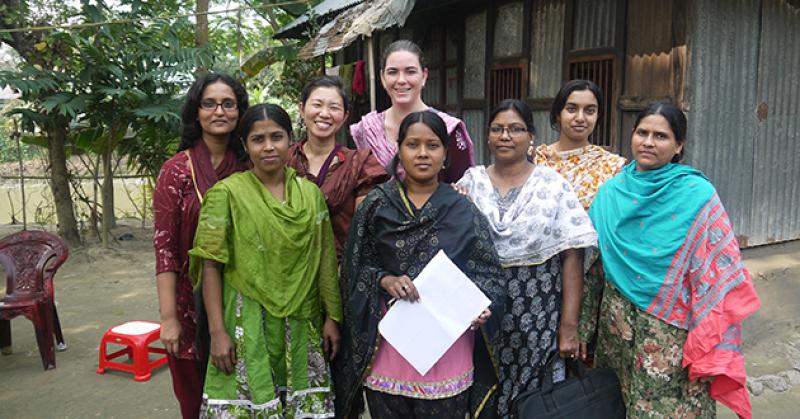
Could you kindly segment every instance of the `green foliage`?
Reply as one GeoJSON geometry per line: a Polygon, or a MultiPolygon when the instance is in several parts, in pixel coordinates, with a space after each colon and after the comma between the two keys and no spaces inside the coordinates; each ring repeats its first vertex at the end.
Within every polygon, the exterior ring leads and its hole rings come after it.
{"type": "Polygon", "coordinates": [[[241,65],[241,70],[246,77],[254,77],[258,75],[266,68],[280,62],[296,60],[296,55],[299,48],[295,42],[287,45],[278,45],[262,49],[254,54],[241,65]]]}
{"type": "MultiPolygon", "coordinates": [[[[297,54],[306,41],[318,33],[319,28],[313,15],[309,21],[309,28],[302,39],[297,41],[283,42],[273,39],[260,45],[258,50],[254,51],[242,65],[241,70],[247,79],[251,81],[251,89],[260,92],[259,96],[268,97],[270,101],[278,101],[286,107],[293,108],[294,104],[298,103],[302,89],[311,78],[321,73],[322,67],[321,60],[302,60],[297,58],[297,54]]],[[[303,5],[286,5],[273,9],[271,14],[261,13],[262,17],[271,24],[270,29],[285,26],[320,2],[320,0],[312,0],[303,5]]],[[[264,6],[281,2],[273,0],[261,0],[264,6]]]]}
{"type": "MultiPolygon", "coordinates": [[[[54,126],[69,127],[67,153],[100,153],[111,148],[119,156],[127,156],[131,170],[155,177],[162,163],[176,150],[180,129],[180,110],[184,94],[199,67],[227,72],[246,80],[254,104],[261,100],[280,101],[291,109],[307,80],[321,69],[321,62],[298,60],[295,55],[304,42],[286,42],[273,39],[272,34],[278,28],[290,22],[321,0],[312,0],[302,4],[284,5],[268,10],[263,6],[284,2],[277,0],[211,1],[212,5],[243,9],[239,13],[209,14],[209,43],[202,48],[195,47],[193,19],[186,18],[161,18],[194,12],[195,1],[169,0],[156,2],[141,0],[100,1],[41,5],[39,1],[23,1],[12,11],[0,9],[0,19],[21,26],[40,23],[92,23],[126,20],[126,24],[105,24],[77,29],[35,33],[35,48],[21,55],[26,59],[16,69],[0,71],[0,85],[8,85],[22,94],[21,103],[5,113],[17,116],[28,135],[23,138],[31,144],[46,145],[43,141],[54,126]]],[[[0,152],[5,155],[2,138],[0,131],[0,152]]]]}
{"type": "Polygon", "coordinates": [[[298,17],[307,11],[309,7],[319,4],[321,0],[309,1],[305,4],[294,3],[292,4],[285,4],[286,0],[262,0],[264,5],[267,6],[273,4],[282,4],[279,8],[285,16],[280,23],[283,25],[298,17]]]}
{"type": "Polygon", "coordinates": [[[299,103],[302,90],[306,83],[314,77],[320,75],[322,71],[322,61],[317,59],[305,60],[296,59],[292,61],[288,61],[283,64],[279,78],[270,86],[270,95],[280,97],[293,103],[299,103]]]}
{"type": "MultiPolygon", "coordinates": [[[[10,119],[0,116],[0,163],[5,163],[18,161],[19,157],[17,145],[15,140],[13,137],[13,126],[10,119]]],[[[20,148],[23,160],[33,159],[39,155],[37,146],[25,143],[21,141],[20,148]]]]}
{"type": "Polygon", "coordinates": [[[24,105],[13,109],[8,113],[20,115],[25,131],[49,132],[52,126],[69,124],[69,147],[73,153],[101,153],[105,150],[116,150],[118,155],[128,155],[133,170],[148,174],[156,173],[165,158],[165,152],[158,150],[170,150],[179,137],[180,97],[194,78],[193,72],[200,67],[209,68],[215,64],[211,49],[194,47],[194,26],[188,19],[183,18],[170,21],[149,20],[145,18],[182,12],[189,3],[175,2],[150,2],[124,0],[115,3],[113,10],[102,1],[91,4],[83,1],[79,16],[84,23],[129,20],[126,24],[112,24],[46,33],[37,47],[43,61],[51,64],[48,68],[26,61],[15,71],[0,71],[0,85],[8,85],[19,92],[24,105]]]}

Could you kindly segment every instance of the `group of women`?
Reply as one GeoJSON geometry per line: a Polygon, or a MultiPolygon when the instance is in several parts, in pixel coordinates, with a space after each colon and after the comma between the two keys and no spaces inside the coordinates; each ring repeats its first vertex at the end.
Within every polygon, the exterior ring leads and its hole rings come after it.
{"type": "Polygon", "coordinates": [[[559,137],[555,143],[532,148],[536,134],[529,106],[517,99],[502,100],[490,115],[487,140],[494,164],[473,167],[473,143],[462,121],[425,105],[421,93],[428,75],[421,50],[410,41],[397,41],[386,48],[381,65],[381,80],[393,103],[389,110],[370,113],[349,128],[358,150],[339,146],[334,139],[348,117],[348,98],[338,78],[320,77],[305,86],[299,107],[306,136],[293,144],[291,119],[280,106],[268,104],[250,106],[243,87],[230,77],[213,73],[198,79],[186,95],[181,151],[164,164],[154,195],[156,267],[163,342],[167,350],[174,391],[184,417],[355,418],[367,407],[372,418],[419,418],[514,417],[514,402],[521,393],[539,387],[545,373],[564,379],[564,360],[585,359],[593,348],[596,365],[613,368],[619,376],[629,417],[715,417],[715,398],[746,418],[750,411],[739,339],[740,321],[758,308],[758,301],[725,212],[713,188],[701,172],[679,163],[686,141],[686,118],[677,107],[664,103],[652,104],[639,115],[631,139],[631,163],[588,142],[602,112],[602,93],[591,81],[569,81],[554,99],[550,120],[559,137]],[[420,374],[378,332],[378,324],[394,300],[420,300],[414,279],[438,251],[443,251],[492,301],[426,374],[420,374]]]}

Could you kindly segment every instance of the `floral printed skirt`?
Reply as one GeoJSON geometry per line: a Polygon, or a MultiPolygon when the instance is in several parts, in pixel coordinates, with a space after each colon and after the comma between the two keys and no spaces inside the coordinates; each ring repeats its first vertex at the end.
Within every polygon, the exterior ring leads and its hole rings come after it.
{"type": "MultiPolygon", "coordinates": [[[[498,345],[499,357],[498,361],[499,383],[497,401],[497,416],[501,418],[512,417],[512,404],[520,393],[540,387],[540,381],[543,369],[548,360],[558,349],[558,334],[562,297],[561,257],[555,256],[541,264],[537,265],[506,268],[503,272],[507,286],[506,292],[505,311],[502,315],[498,345]]],[[[564,363],[559,359],[554,366],[554,383],[564,379],[564,363]]]]}
{"type": "Polygon", "coordinates": [[[596,355],[596,366],[613,368],[618,374],[626,404],[628,418],[716,418],[716,405],[710,396],[708,383],[689,380],[687,370],[682,367],[683,347],[689,332],[670,325],[639,309],[606,282],[600,309],[599,331],[596,355]]]}
{"type": "Polygon", "coordinates": [[[200,417],[289,419],[298,418],[334,418],[330,373],[322,351],[321,325],[308,319],[278,318],[269,315],[259,303],[244,296],[224,282],[223,307],[226,328],[236,348],[237,361],[234,374],[226,375],[209,362],[200,417]]]}

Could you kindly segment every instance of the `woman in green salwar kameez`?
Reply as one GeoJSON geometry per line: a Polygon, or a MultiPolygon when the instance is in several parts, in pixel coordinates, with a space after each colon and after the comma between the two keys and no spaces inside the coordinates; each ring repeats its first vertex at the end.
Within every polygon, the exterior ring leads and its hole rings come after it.
{"type": "Polygon", "coordinates": [[[201,417],[333,418],[333,397],[326,355],[332,359],[336,354],[339,339],[338,324],[342,316],[334,238],[325,199],[315,184],[296,176],[293,169],[284,167],[291,133],[291,119],[281,107],[268,104],[251,107],[244,115],[239,136],[253,164],[252,169],[226,178],[208,191],[201,211],[190,262],[190,276],[202,286],[211,337],[211,357],[206,379],[201,417]]]}

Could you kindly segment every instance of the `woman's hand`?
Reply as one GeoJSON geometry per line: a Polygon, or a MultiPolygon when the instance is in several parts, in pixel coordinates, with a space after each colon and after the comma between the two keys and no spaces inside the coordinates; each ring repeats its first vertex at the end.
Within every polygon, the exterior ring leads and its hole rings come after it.
{"type": "Polygon", "coordinates": [[[161,321],[160,339],[167,353],[174,356],[179,350],[179,339],[182,331],[180,323],[175,317],[170,319],[166,319],[161,321]]]}
{"type": "Polygon", "coordinates": [[[327,317],[324,323],[322,332],[323,338],[323,350],[329,356],[329,360],[333,360],[338,352],[340,341],[340,337],[339,328],[337,322],[328,317],[327,317]]]}
{"type": "Polygon", "coordinates": [[[380,286],[395,299],[402,299],[413,302],[419,300],[419,295],[411,279],[406,275],[399,276],[387,275],[380,279],[380,286]]]}
{"type": "Polygon", "coordinates": [[[580,342],[577,357],[583,361],[587,361],[589,353],[588,352],[588,346],[586,342],[580,342]]]}
{"type": "Polygon", "coordinates": [[[465,197],[470,198],[468,189],[464,186],[456,183],[452,183],[451,186],[456,192],[465,197]]]}
{"type": "Polygon", "coordinates": [[[213,365],[222,372],[227,375],[231,375],[234,371],[236,360],[235,348],[227,332],[221,330],[220,332],[212,333],[210,337],[211,338],[210,353],[213,365]]]}
{"type": "Polygon", "coordinates": [[[488,319],[491,315],[492,314],[488,307],[487,308],[483,310],[483,311],[477,318],[472,320],[470,328],[472,330],[476,330],[485,324],[488,319]]]}
{"type": "Polygon", "coordinates": [[[580,343],[578,339],[577,327],[566,325],[562,323],[559,328],[559,350],[561,358],[569,358],[574,359],[581,355],[580,347],[580,343]]]}

